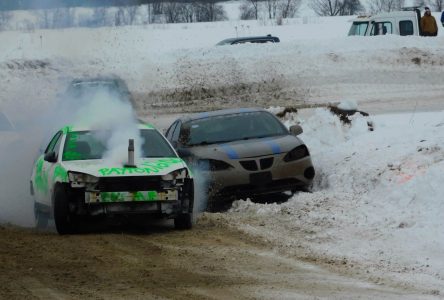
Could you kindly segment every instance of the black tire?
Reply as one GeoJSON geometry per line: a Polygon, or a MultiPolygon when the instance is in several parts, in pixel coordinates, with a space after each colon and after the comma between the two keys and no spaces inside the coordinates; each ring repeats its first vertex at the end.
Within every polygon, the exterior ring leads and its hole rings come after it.
{"type": "Polygon", "coordinates": [[[34,210],[35,224],[35,228],[40,229],[46,229],[48,224],[49,214],[44,212],[40,210],[36,202],[34,202],[34,210]]]}
{"type": "Polygon", "coordinates": [[[181,214],[177,216],[174,220],[174,223],[175,229],[182,230],[191,229],[193,224],[192,223],[192,214],[188,213],[186,214],[181,214]]]}
{"type": "Polygon", "coordinates": [[[74,233],[73,230],[72,217],[69,212],[69,205],[68,198],[64,189],[62,186],[57,186],[54,191],[53,205],[55,226],[58,233],[62,235],[67,234],[74,233]]]}

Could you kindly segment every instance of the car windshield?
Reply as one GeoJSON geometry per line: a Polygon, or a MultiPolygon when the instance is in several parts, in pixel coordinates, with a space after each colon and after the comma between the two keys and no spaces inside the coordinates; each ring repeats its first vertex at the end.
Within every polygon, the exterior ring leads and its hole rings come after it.
{"type": "MultiPolygon", "coordinates": [[[[108,150],[105,143],[106,139],[100,138],[99,137],[107,136],[108,132],[88,131],[80,131],[76,132],[68,132],[65,142],[62,159],[63,161],[82,160],[101,159],[108,150]]],[[[176,157],[176,155],[170,146],[157,130],[143,129],[140,132],[143,142],[142,149],[142,157],[146,158],[151,157],[176,157]]]]}
{"type": "Polygon", "coordinates": [[[281,122],[268,112],[259,111],[257,112],[248,112],[225,115],[214,116],[206,118],[194,120],[184,123],[181,133],[180,142],[186,146],[190,146],[229,142],[239,140],[243,140],[268,137],[288,134],[287,129],[283,126],[281,122]]]}
{"type": "Polygon", "coordinates": [[[349,32],[349,36],[356,36],[354,35],[360,36],[364,36],[366,33],[368,25],[368,22],[353,22],[349,32]]]}

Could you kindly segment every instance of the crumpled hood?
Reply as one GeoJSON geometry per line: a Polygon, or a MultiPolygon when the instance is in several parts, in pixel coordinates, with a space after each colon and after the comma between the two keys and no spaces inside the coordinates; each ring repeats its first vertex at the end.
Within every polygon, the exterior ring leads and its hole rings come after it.
{"type": "Polygon", "coordinates": [[[204,158],[225,159],[238,159],[278,154],[282,153],[286,153],[298,146],[304,143],[298,138],[291,135],[286,136],[272,137],[237,141],[226,143],[192,147],[188,149],[196,156],[204,158]]]}
{"type": "Polygon", "coordinates": [[[68,171],[83,173],[98,177],[134,176],[150,176],[165,175],[178,169],[186,168],[186,165],[181,158],[142,158],[137,160],[136,168],[126,168],[121,164],[114,164],[102,159],[78,161],[63,161],[62,166],[68,171]]]}

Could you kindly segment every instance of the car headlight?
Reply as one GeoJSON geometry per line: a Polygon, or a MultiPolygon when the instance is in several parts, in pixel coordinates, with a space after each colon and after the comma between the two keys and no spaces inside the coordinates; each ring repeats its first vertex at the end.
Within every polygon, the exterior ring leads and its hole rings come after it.
{"type": "Polygon", "coordinates": [[[162,176],[161,175],[162,180],[169,181],[179,179],[185,179],[188,175],[188,170],[185,168],[181,169],[179,169],[162,176]]]}
{"type": "Polygon", "coordinates": [[[68,172],[68,177],[70,182],[81,183],[97,183],[99,179],[99,178],[88,174],[82,173],[72,172],[68,172]]]}
{"type": "Polygon", "coordinates": [[[199,170],[210,171],[217,171],[226,170],[234,167],[224,161],[209,159],[199,159],[197,163],[197,166],[199,170]]]}
{"type": "Polygon", "coordinates": [[[310,155],[308,149],[305,145],[301,145],[288,152],[284,158],[284,161],[287,162],[298,160],[305,157],[310,155]]]}

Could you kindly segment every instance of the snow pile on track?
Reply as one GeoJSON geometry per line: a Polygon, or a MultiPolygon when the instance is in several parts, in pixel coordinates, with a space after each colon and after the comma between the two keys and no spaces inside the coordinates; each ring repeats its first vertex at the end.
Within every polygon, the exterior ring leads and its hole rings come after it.
{"type": "MultiPolygon", "coordinates": [[[[315,256],[321,259],[342,264],[365,276],[367,269],[374,276],[389,271],[393,279],[419,284],[430,289],[444,286],[444,220],[442,216],[444,209],[444,112],[397,114],[373,116],[375,131],[367,131],[366,118],[358,116],[353,121],[351,127],[343,126],[338,119],[325,109],[317,109],[312,116],[301,122],[305,133],[301,136],[311,151],[317,173],[316,182],[313,193],[299,193],[283,204],[259,204],[241,200],[234,203],[228,217],[239,227],[251,234],[260,236],[277,245],[281,250],[301,256],[301,249],[310,249],[307,257],[315,256]]],[[[371,277],[378,283],[379,278],[371,277]]]]}

